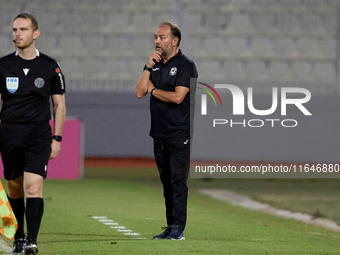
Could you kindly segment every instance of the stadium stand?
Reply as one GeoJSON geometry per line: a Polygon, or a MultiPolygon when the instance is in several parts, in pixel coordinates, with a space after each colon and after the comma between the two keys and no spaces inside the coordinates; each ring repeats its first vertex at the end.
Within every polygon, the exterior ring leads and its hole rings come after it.
{"type": "Polygon", "coordinates": [[[173,1],[157,0],[134,1],[130,0],[43,0],[17,1],[3,0],[0,15],[1,24],[0,31],[0,56],[15,50],[10,39],[12,18],[19,12],[30,12],[37,16],[43,35],[37,43],[40,50],[58,59],[68,80],[68,91],[78,91],[85,92],[94,91],[132,92],[144,64],[153,48],[153,33],[158,24],[163,20],[172,19],[178,22],[183,31],[182,50],[197,63],[201,81],[212,84],[217,83],[236,83],[244,89],[251,85],[269,91],[266,87],[287,85],[307,87],[312,93],[331,94],[337,91],[336,57],[337,15],[338,1],[334,0],[182,0],[173,1]]]}

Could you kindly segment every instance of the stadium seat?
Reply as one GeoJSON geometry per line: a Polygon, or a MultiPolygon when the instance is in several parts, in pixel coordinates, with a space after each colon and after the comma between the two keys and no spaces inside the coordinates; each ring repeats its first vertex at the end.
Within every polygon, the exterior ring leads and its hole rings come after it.
{"type": "Polygon", "coordinates": [[[236,14],[231,16],[231,20],[229,24],[227,26],[226,31],[229,33],[239,34],[248,33],[253,29],[252,27],[252,23],[249,15],[245,14],[239,15],[237,15],[236,14]]]}
{"type": "Polygon", "coordinates": [[[337,25],[337,21],[336,8],[334,7],[331,11],[326,14],[328,15],[324,15],[323,20],[324,18],[324,23],[325,33],[327,33],[329,35],[335,35],[336,33],[337,25]]]}
{"type": "Polygon", "coordinates": [[[144,62],[145,61],[146,62],[149,57],[150,54],[155,51],[155,45],[154,40],[153,33],[146,33],[142,35],[133,35],[132,40],[132,48],[130,49],[134,56],[141,56],[145,58],[144,62]]]}
{"type": "Polygon", "coordinates": [[[152,14],[153,16],[153,23],[151,27],[150,26],[150,31],[152,31],[152,33],[156,30],[159,24],[165,21],[171,21],[171,20],[178,23],[178,22],[175,15],[172,13],[167,12],[165,13],[161,12],[157,12],[152,14]]]}
{"type": "Polygon", "coordinates": [[[305,57],[310,58],[317,57],[319,53],[318,44],[317,40],[313,38],[301,38],[299,39],[298,39],[296,44],[299,56],[302,57],[307,58],[305,57]]]}
{"type": "Polygon", "coordinates": [[[80,67],[82,71],[88,79],[106,79],[108,78],[110,73],[106,71],[106,60],[103,58],[97,58],[93,59],[93,57],[89,56],[85,57],[83,57],[81,63],[80,62],[80,67]]]}
{"type": "Polygon", "coordinates": [[[308,7],[308,5],[314,7],[318,7],[322,6],[325,2],[324,0],[305,0],[304,2],[303,0],[303,4],[307,5],[308,7]]]}
{"type": "Polygon", "coordinates": [[[64,54],[71,56],[84,56],[87,52],[87,51],[84,47],[81,35],[72,35],[74,36],[68,35],[64,35],[66,36],[61,36],[60,43],[60,45],[63,51],[63,55],[64,54]]]}
{"type": "MultiPolygon", "coordinates": [[[[40,18],[38,21],[40,25],[41,32],[45,32],[44,31],[51,33],[51,32],[55,33],[59,33],[64,32],[64,24],[66,23],[62,23],[62,19],[64,19],[64,15],[63,17],[60,12],[49,9],[40,14],[40,18]]],[[[65,17],[66,18],[67,14],[65,17]]]]}
{"type": "Polygon", "coordinates": [[[227,41],[225,45],[226,49],[227,50],[230,57],[248,57],[251,55],[250,44],[249,46],[250,42],[249,39],[246,37],[240,36],[242,37],[238,37],[234,36],[236,37],[231,37],[227,39],[227,41]]]}
{"type": "Polygon", "coordinates": [[[107,39],[107,45],[109,52],[110,50],[110,55],[107,55],[113,57],[120,56],[122,55],[131,53],[132,45],[132,35],[126,34],[111,34],[113,35],[109,35],[107,39]]]}
{"type": "Polygon", "coordinates": [[[323,21],[322,14],[318,14],[306,13],[307,14],[302,14],[300,17],[300,24],[302,29],[307,32],[311,34],[317,34],[323,31],[324,29],[323,25],[323,21]]]}
{"type": "Polygon", "coordinates": [[[80,78],[81,69],[80,65],[81,59],[72,57],[71,57],[64,56],[56,60],[59,62],[61,69],[64,74],[68,79],[79,78],[80,78]]]}
{"type": "Polygon", "coordinates": [[[319,80],[324,81],[336,81],[336,74],[335,65],[331,62],[318,62],[316,63],[315,64],[315,70],[314,68],[315,75],[319,80]]]}
{"type": "Polygon", "coordinates": [[[210,17],[206,19],[206,26],[209,32],[216,31],[218,32],[223,31],[225,30],[228,24],[228,18],[226,14],[224,13],[220,14],[217,14],[209,16],[210,17]]]}
{"type": "Polygon", "coordinates": [[[189,14],[186,16],[187,24],[187,28],[188,34],[199,34],[203,32],[201,25],[202,21],[202,16],[199,14],[189,14]]]}
{"type": "Polygon", "coordinates": [[[188,36],[187,38],[187,42],[186,42],[189,47],[187,47],[187,53],[183,53],[186,54],[189,56],[196,57],[205,56],[206,54],[206,49],[207,45],[206,43],[204,48],[203,46],[204,44],[203,40],[204,41],[200,36],[188,36]]]}
{"type": "Polygon", "coordinates": [[[1,27],[0,25],[0,34],[4,35],[11,36],[12,30],[13,19],[20,11],[20,10],[17,5],[17,7],[8,7],[8,9],[4,8],[0,8],[0,21],[2,25],[1,27]]]}
{"type": "Polygon", "coordinates": [[[59,43],[60,38],[59,35],[52,34],[48,34],[48,36],[41,37],[36,40],[36,47],[42,52],[55,58],[60,59],[63,55],[63,51],[59,43]]]}
{"type": "Polygon", "coordinates": [[[284,58],[297,57],[297,53],[296,44],[294,39],[290,37],[282,38],[278,37],[273,40],[273,46],[275,54],[277,57],[284,58]]]}
{"type": "Polygon", "coordinates": [[[257,14],[253,16],[253,26],[256,31],[263,33],[267,33],[275,31],[277,32],[277,19],[275,13],[257,13],[257,14]]]}
{"type": "Polygon", "coordinates": [[[294,6],[303,4],[304,0],[277,0],[277,3],[283,6],[285,5],[288,6],[294,6]]]}
{"type": "Polygon", "coordinates": [[[290,71],[290,68],[288,62],[284,61],[271,61],[269,64],[270,77],[274,80],[291,78],[290,77],[291,73],[290,71]]]}
{"type": "Polygon", "coordinates": [[[253,2],[254,4],[264,6],[269,6],[276,5],[277,3],[277,1],[275,0],[257,0],[253,2]]]}
{"type": "Polygon", "coordinates": [[[218,78],[221,74],[220,69],[220,65],[218,61],[208,60],[206,61],[202,61],[201,63],[197,63],[197,67],[200,73],[200,77],[202,77],[206,78],[206,80],[218,78]]]}
{"type": "Polygon", "coordinates": [[[138,33],[154,33],[154,29],[152,29],[153,25],[154,25],[152,21],[152,17],[151,15],[139,14],[139,13],[133,15],[133,27],[135,32],[138,33]]]}
{"type": "Polygon", "coordinates": [[[8,36],[4,35],[0,35],[0,46],[1,44],[0,51],[0,55],[1,57],[9,54],[15,51],[15,47],[12,41],[8,36]]]}
{"type": "Polygon", "coordinates": [[[332,58],[334,59],[336,55],[336,42],[335,38],[331,38],[331,37],[329,38],[324,38],[320,40],[319,41],[319,45],[320,55],[321,53],[323,57],[328,58],[332,58]]]}
{"type": "Polygon", "coordinates": [[[243,80],[245,79],[247,75],[246,68],[244,61],[238,60],[228,60],[226,61],[225,61],[222,67],[222,73],[223,75],[227,80],[226,82],[230,83],[229,82],[228,80],[240,80],[239,79],[243,80]]]}
{"type": "Polygon", "coordinates": [[[126,33],[131,31],[131,13],[125,12],[127,13],[121,12],[119,13],[114,13],[110,15],[108,15],[108,19],[106,24],[104,24],[102,28],[98,28],[103,32],[110,33],[116,32],[114,33],[126,33]]]}
{"type": "Polygon", "coordinates": [[[129,61],[128,69],[132,71],[131,72],[129,76],[123,78],[128,79],[134,81],[134,85],[137,82],[143,72],[143,69],[146,62],[146,60],[142,58],[140,58],[138,59],[129,61]]]}
{"type": "Polygon", "coordinates": [[[278,23],[278,28],[280,32],[280,33],[289,34],[300,34],[302,30],[300,26],[299,19],[300,14],[298,13],[291,13],[281,12],[277,15],[278,23]]]}
{"type": "Polygon", "coordinates": [[[105,38],[103,36],[99,36],[94,34],[89,34],[83,37],[83,43],[84,47],[87,51],[89,55],[100,55],[100,51],[101,51],[106,47],[104,41],[105,38]]]}
{"type": "Polygon", "coordinates": [[[294,61],[291,65],[292,74],[293,78],[299,81],[303,81],[307,80],[310,81],[314,81],[315,77],[314,78],[313,66],[311,62],[309,61],[294,61]]]}
{"type": "Polygon", "coordinates": [[[213,57],[221,57],[221,55],[224,55],[224,52],[222,51],[224,42],[221,37],[210,37],[205,39],[204,47],[203,47],[207,53],[208,56],[213,57]]]}
{"type": "Polygon", "coordinates": [[[274,48],[273,41],[271,38],[267,38],[262,37],[258,38],[253,38],[251,42],[251,47],[252,55],[255,57],[273,57],[274,55],[274,48]]]}
{"type": "Polygon", "coordinates": [[[249,61],[246,63],[247,77],[250,79],[263,78],[267,78],[269,77],[269,73],[266,61],[249,61]]]}

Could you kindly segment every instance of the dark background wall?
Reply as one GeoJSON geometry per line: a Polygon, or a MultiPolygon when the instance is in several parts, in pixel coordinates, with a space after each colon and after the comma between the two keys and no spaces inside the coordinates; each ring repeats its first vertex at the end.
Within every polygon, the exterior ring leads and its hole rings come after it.
{"type": "MultiPolygon", "coordinates": [[[[208,116],[200,116],[200,95],[198,94],[197,99],[194,136],[192,154],[192,159],[224,160],[233,161],[259,161],[332,163],[339,162],[340,126],[340,103],[337,95],[333,96],[312,96],[311,100],[304,105],[311,112],[313,116],[305,116],[294,106],[287,106],[287,116],[280,116],[280,103],[276,112],[269,116],[255,116],[247,111],[244,116],[233,116],[231,111],[232,107],[232,99],[226,95],[221,95],[224,103],[223,107],[217,107],[208,103],[208,116]],[[230,125],[220,125],[212,128],[212,118],[234,119],[236,121],[272,118],[281,119],[295,119],[299,124],[293,128],[285,128],[276,123],[274,129],[267,123],[261,128],[244,127],[237,125],[231,128],[230,125]]],[[[148,135],[150,126],[149,99],[148,95],[142,99],[137,99],[133,93],[75,93],[71,92],[66,95],[68,116],[73,116],[81,119],[84,125],[85,135],[85,156],[132,157],[153,157],[152,140],[148,135]]],[[[271,104],[271,95],[254,95],[254,106],[258,109],[268,109],[271,104]]]]}
{"type": "Polygon", "coordinates": [[[107,156],[112,157],[131,156],[148,157],[152,156],[152,148],[151,139],[148,135],[150,120],[148,102],[146,98],[138,100],[133,93],[77,93],[71,92],[66,94],[67,110],[67,115],[81,119],[85,136],[85,156],[107,156]]]}

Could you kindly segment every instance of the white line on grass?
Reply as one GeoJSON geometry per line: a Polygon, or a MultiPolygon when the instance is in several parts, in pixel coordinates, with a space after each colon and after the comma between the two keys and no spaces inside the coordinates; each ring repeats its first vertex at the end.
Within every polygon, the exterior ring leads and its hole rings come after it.
{"type": "Polygon", "coordinates": [[[106,219],[106,217],[104,216],[94,216],[91,218],[96,219],[106,219]]]}
{"type": "MultiPolygon", "coordinates": [[[[109,228],[115,229],[119,232],[123,233],[125,235],[138,236],[141,234],[131,231],[133,230],[127,230],[125,226],[119,226],[119,224],[110,219],[106,219],[108,218],[105,216],[92,216],[92,218],[97,220],[105,225],[107,225],[111,227],[109,228]]],[[[148,239],[146,238],[133,238],[136,239],[148,239]]]]}
{"type": "Polygon", "coordinates": [[[253,200],[245,196],[226,190],[208,189],[199,191],[203,194],[210,196],[216,199],[228,202],[233,205],[236,205],[250,209],[274,215],[279,217],[291,219],[295,219],[310,224],[328,229],[333,231],[340,232],[340,227],[334,222],[330,220],[319,218],[314,219],[313,216],[305,214],[299,213],[294,213],[287,210],[278,209],[267,204],[261,203],[253,200]]]}
{"type": "Polygon", "coordinates": [[[97,221],[104,223],[104,224],[107,223],[112,223],[113,221],[114,220],[100,219],[97,221]]]}
{"type": "MultiPolygon", "coordinates": [[[[130,232],[128,233],[124,233],[124,235],[140,235],[138,233],[130,232]]],[[[137,239],[141,239],[143,238],[139,238],[137,239]]],[[[145,239],[147,239],[146,237],[145,239]]]]}

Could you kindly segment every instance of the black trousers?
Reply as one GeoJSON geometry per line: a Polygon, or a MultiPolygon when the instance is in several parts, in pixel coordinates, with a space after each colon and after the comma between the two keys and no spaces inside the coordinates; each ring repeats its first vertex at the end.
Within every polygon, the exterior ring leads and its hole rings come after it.
{"type": "Polygon", "coordinates": [[[187,202],[188,192],[187,181],[190,163],[190,137],[178,137],[176,138],[158,139],[154,139],[154,153],[157,166],[160,174],[160,178],[163,185],[163,192],[165,200],[167,225],[181,225],[184,230],[187,216],[187,202]]]}

